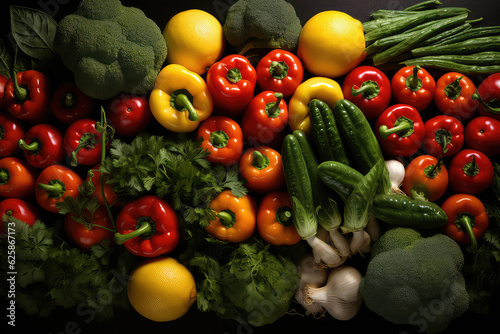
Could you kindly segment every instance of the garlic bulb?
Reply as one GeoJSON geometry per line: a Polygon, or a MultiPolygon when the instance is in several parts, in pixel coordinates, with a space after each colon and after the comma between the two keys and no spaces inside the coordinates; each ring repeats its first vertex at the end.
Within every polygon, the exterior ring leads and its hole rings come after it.
{"type": "Polygon", "coordinates": [[[297,265],[298,270],[300,274],[300,278],[297,291],[296,290],[295,298],[299,304],[303,306],[306,311],[306,315],[310,314],[316,317],[324,315],[325,309],[321,305],[315,304],[306,304],[304,298],[303,289],[306,283],[307,284],[313,287],[319,287],[323,286],[326,282],[328,274],[328,269],[319,267],[315,262],[312,254],[307,254],[300,259],[297,265]]]}
{"type": "Polygon", "coordinates": [[[389,172],[390,181],[392,186],[392,191],[395,193],[404,194],[400,187],[402,184],[404,180],[405,174],[405,168],[402,162],[398,160],[394,159],[389,160],[385,161],[385,164],[389,172]]]}
{"type": "Polygon", "coordinates": [[[361,273],[354,267],[347,265],[343,265],[331,270],[327,282],[325,286],[318,288],[306,284],[303,291],[306,304],[311,304],[315,303],[321,305],[334,318],[340,320],[350,320],[357,314],[361,306],[363,300],[359,290],[359,286],[362,279],[361,273]]]}
{"type": "Polygon", "coordinates": [[[346,258],[340,256],[338,252],[328,243],[322,240],[316,236],[312,236],[312,237],[305,239],[311,247],[314,259],[317,264],[322,266],[329,267],[333,268],[339,266],[345,262],[346,258]]]}
{"type": "Polygon", "coordinates": [[[380,237],[381,234],[380,229],[380,225],[379,223],[373,214],[374,213],[370,213],[368,222],[364,229],[369,235],[371,240],[373,243],[377,241],[380,237]]]}

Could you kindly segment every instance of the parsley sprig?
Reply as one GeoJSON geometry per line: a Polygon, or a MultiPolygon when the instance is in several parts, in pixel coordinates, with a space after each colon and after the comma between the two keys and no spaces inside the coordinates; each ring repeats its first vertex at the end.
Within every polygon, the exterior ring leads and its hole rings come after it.
{"type": "Polygon", "coordinates": [[[100,170],[109,174],[110,178],[107,182],[113,186],[116,193],[126,201],[147,194],[154,194],[170,203],[174,209],[179,212],[184,223],[191,224],[197,223],[205,228],[215,217],[215,212],[207,206],[222,190],[230,189],[235,196],[241,197],[247,193],[244,183],[240,178],[237,167],[225,167],[221,165],[212,165],[206,158],[210,153],[201,147],[201,140],[195,140],[190,136],[182,134],[175,134],[170,137],[144,133],[134,138],[129,144],[118,138],[112,141],[109,153],[100,170]]]}

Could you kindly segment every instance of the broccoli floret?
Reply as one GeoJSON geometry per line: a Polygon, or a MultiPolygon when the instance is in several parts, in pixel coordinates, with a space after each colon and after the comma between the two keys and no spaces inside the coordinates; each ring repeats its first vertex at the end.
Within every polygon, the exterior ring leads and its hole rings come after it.
{"type": "Polygon", "coordinates": [[[289,3],[284,0],[239,0],[228,9],[223,29],[227,42],[239,51],[254,48],[279,48],[292,51],[297,47],[299,35],[302,28],[300,21],[296,14],[294,7],[289,3]]]}
{"type": "Polygon", "coordinates": [[[77,86],[90,97],[104,100],[112,97],[121,92],[130,93],[145,93],[153,88],[157,76],[167,56],[167,47],[166,42],[158,25],[150,19],[139,8],[123,6],[119,0],[82,0],[74,13],[67,15],[59,22],[55,40],[55,49],[60,56],[65,66],[73,72],[77,86]]]}
{"type": "Polygon", "coordinates": [[[360,285],[360,292],[368,308],[387,320],[397,324],[406,324],[418,326],[419,330],[429,333],[438,333],[444,331],[452,320],[458,317],[468,309],[469,303],[469,296],[466,290],[465,281],[461,271],[464,261],[463,253],[458,245],[448,236],[441,234],[425,237],[418,232],[410,228],[399,227],[388,230],[372,247],[372,258],[368,265],[366,273],[360,285]]]}

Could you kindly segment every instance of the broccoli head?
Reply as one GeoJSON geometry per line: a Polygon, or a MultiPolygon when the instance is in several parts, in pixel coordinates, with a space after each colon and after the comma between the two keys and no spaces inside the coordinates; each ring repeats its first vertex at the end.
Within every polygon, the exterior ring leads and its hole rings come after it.
{"type": "Polygon", "coordinates": [[[90,97],[98,99],[108,99],[121,92],[130,93],[144,93],[152,89],[157,76],[167,56],[167,49],[166,42],[158,25],[150,19],[139,8],[123,6],[119,0],[82,0],[74,13],[67,15],[59,22],[55,40],[55,51],[60,55],[65,66],[73,72],[77,86],[90,97]]]}
{"type": "Polygon", "coordinates": [[[230,45],[237,48],[238,51],[254,48],[279,48],[287,50],[293,50],[297,47],[299,35],[302,28],[300,21],[296,14],[294,7],[289,3],[284,0],[239,0],[228,9],[225,21],[223,28],[226,39],[230,45]]]}
{"type": "Polygon", "coordinates": [[[366,273],[360,285],[360,292],[368,308],[387,320],[397,324],[406,324],[418,326],[419,330],[429,333],[438,333],[444,331],[452,320],[464,313],[469,307],[469,296],[466,290],[465,281],[461,271],[464,261],[463,253],[458,245],[448,236],[441,234],[425,237],[415,230],[408,228],[399,227],[388,230],[372,247],[372,258],[368,265],[366,273]]]}

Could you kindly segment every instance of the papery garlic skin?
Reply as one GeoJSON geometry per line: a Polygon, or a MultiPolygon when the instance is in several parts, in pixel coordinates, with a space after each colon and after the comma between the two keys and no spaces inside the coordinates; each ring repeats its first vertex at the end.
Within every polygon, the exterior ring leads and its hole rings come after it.
{"type": "Polygon", "coordinates": [[[320,287],[325,285],[328,275],[328,269],[319,267],[315,261],[312,254],[307,254],[300,259],[297,265],[298,270],[301,276],[295,296],[296,301],[303,306],[306,311],[306,315],[313,315],[314,317],[323,316],[326,311],[321,305],[315,304],[307,304],[304,299],[303,289],[306,284],[313,287],[320,287]]]}
{"type": "Polygon", "coordinates": [[[386,168],[388,169],[390,180],[392,187],[392,192],[400,194],[404,194],[404,193],[400,188],[404,180],[405,174],[405,168],[402,162],[398,160],[394,159],[390,159],[385,161],[386,168]]]}
{"type": "Polygon", "coordinates": [[[354,267],[347,265],[343,265],[331,270],[327,282],[325,286],[318,288],[313,287],[306,284],[304,288],[304,297],[306,304],[319,304],[333,317],[338,320],[350,320],[358,313],[363,301],[362,297],[359,291],[359,287],[362,279],[361,273],[354,267]]]}

